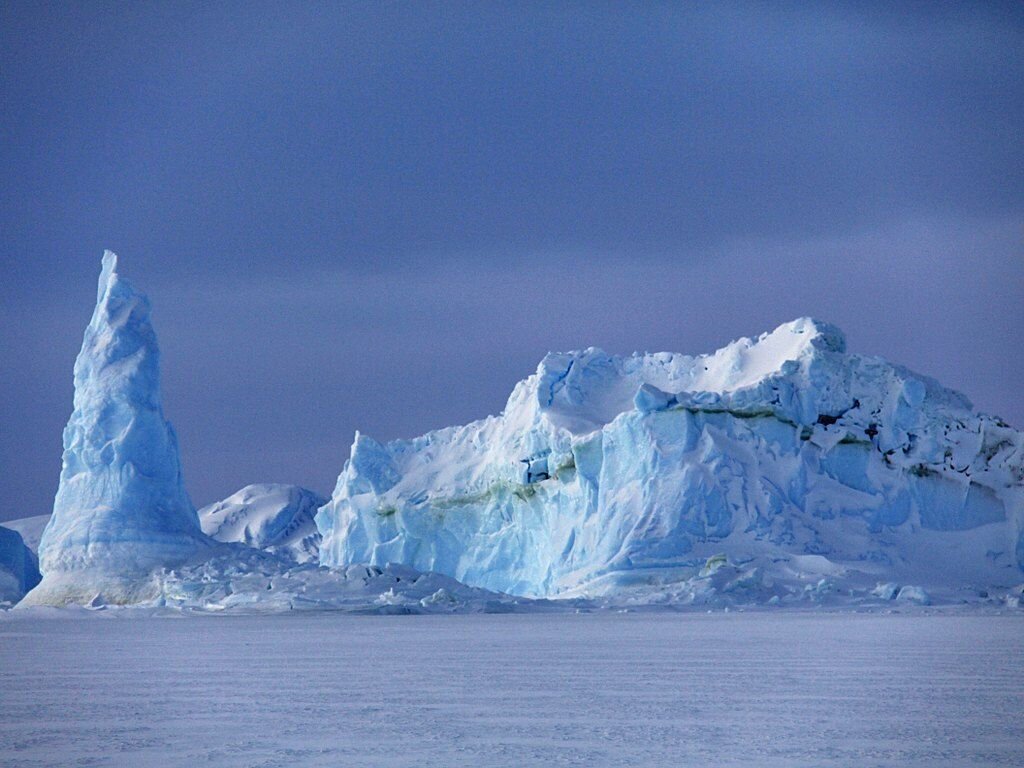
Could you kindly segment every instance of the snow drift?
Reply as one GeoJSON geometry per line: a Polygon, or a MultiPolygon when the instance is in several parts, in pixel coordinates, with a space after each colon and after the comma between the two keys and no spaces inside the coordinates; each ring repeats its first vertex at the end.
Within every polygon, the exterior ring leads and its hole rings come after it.
{"type": "Polygon", "coordinates": [[[662,585],[693,584],[716,556],[736,573],[730,584],[770,601],[778,582],[793,576],[825,591],[841,573],[870,590],[876,579],[957,587],[1016,584],[1024,561],[1024,439],[1000,419],[975,412],[967,399],[932,380],[878,358],[848,353],[840,330],[805,317],[752,340],[743,338],[712,354],[695,357],[665,353],[616,357],[595,349],[545,356],[536,373],[516,386],[502,415],[384,445],[358,433],[331,500],[315,518],[323,536],[320,561],[327,565],[400,563],[492,590],[531,596],[596,594],[662,585]]]}

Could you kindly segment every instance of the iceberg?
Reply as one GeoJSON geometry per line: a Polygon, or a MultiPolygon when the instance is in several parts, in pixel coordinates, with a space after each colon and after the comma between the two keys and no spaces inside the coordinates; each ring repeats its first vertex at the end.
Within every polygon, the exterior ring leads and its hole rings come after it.
{"type": "Polygon", "coordinates": [[[198,513],[203,532],[219,542],[237,542],[273,553],[297,563],[318,562],[321,537],[313,518],[317,510],[327,499],[309,490],[294,485],[276,484],[257,484],[247,486],[224,500],[200,509],[198,513]]]}
{"type": "Polygon", "coordinates": [[[49,513],[20,519],[5,521],[3,526],[19,533],[25,545],[32,551],[34,555],[38,556],[39,543],[43,532],[50,519],[49,513]]]}
{"type": "Polygon", "coordinates": [[[25,594],[39,583],[40,579],[36,557],[27,546],[18,532],[7,527],[0,526],[0,605],[17,603],[25,594]]]}
{"type": "Polygon", "coordinates": [[[735,572],[722,587],[776,597],[779,580],[796,579],[808,595],[825,596],[841,581],[862,583],[865,596],[883,581],[955,588],[1019,584],[1024,560],[1024,436],[998,418],[977,412],[968,399],[931,379],[876,357],[849,353],[840,329],[805,317],[754,339],[740,339],[711,354],[696,356],[666,353],[613,356],[595,348],[544,357],[536,372],[515,387],[501,415],[384,444],[358,432],[329,503],[315,517],[322,535],[320,563],[333,567],[398,564],[446,575],[475,587],[530,597],[601,595],[647,585],[688,584],[691,596],[735,572]],[[731,565],[719,575],[700,574],[715,555],[731,565]]]}
{"type": "Polygon", "coordinates": [[[154,592],[153,571],[182,562],[209,546],[183,484],[176,435],[162,413],[159,383],[159,354],[147,298],[117,274],[117,256],[109,251],[103,256],[97,303],[74,368],[74,410],[64,431],[62,471],[52,513],[38,546],[42,582],[22,600],[22,605],[88,603],[100,594],[107,603],[134,602],[154,592]]]}
{"type": "Polygon", "coordinates": [[[147,299],[118,275],[116,255],[105,253],[95,309],[75,365],[74,410],[64,433],[63,467],[52,514],[12,522],[18,531],[0,529],[0,601],[24,606],[77,604],[91,610],[130,605],[141,610],[242,611],[321,609],[381,612],[560,610],[642,606],[691,607],[799,603],[920,606],[980,601],[1018,606],[1024,563],[1024,435],[1001,420],[976,411],[966,397],[914,372],[875,357],[849,353],[840,330],[806,317],[707,355],[640,354],[620,358],[595,348],[545,356],[535,373],[515,386],[501,415],[384,444],[358,432],[330,500],[291,484],[253,484],[197,513],[184,489],[175,433],[163,416],[159,384],[159,354],[147,299]]]}

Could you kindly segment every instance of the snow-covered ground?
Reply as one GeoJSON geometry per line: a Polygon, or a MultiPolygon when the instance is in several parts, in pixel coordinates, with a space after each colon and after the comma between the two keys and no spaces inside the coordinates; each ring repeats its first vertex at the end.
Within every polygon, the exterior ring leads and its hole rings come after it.
{"type": "Polygon", "coordinates": [[[1019,615],[879,615],[800,613],[466,615],[398,617],[310,613],[275,616],[223,616],[136,620],[102,611],[90,620],[9,615],[0,622],[0,766],[438,766],[1021,766],[1024,760],[1024,619],[1019,615]]]}

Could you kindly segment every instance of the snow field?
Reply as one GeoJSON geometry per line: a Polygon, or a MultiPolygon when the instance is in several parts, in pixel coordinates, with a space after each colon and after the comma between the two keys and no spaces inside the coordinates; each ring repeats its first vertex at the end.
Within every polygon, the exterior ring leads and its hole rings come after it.
{"type": "Polygon", "coordinates": [[[1024,623],[1019,616],[931,616],[733,612],[728,614],[633,614],[376,617],[322,613],[282,616],[131,620],[10,618],[0,622],[0,766],[215,766],[599,766],[1018,766],[1024,763],[1024,623]]]}

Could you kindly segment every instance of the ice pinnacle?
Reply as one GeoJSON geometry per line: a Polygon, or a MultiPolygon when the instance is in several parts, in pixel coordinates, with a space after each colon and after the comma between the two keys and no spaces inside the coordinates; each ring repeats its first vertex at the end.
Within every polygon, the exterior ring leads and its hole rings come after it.
{"type": "Polygon", "coordinates": [[[108,250],[103,257],[96,306],[74,368],[74,410],[64,431],[62,472],[51,518],[38,549],[43,582],[25,598],[24,604],[87,603],[99,597],[107,603],[137,602],[154,590],[153,572],[185,561],[206,544],[195,510],[184,488],[176,436],[162,412],[159,381],[159,353],[146,296],[117,274],[117,256],[108,250]]]}

